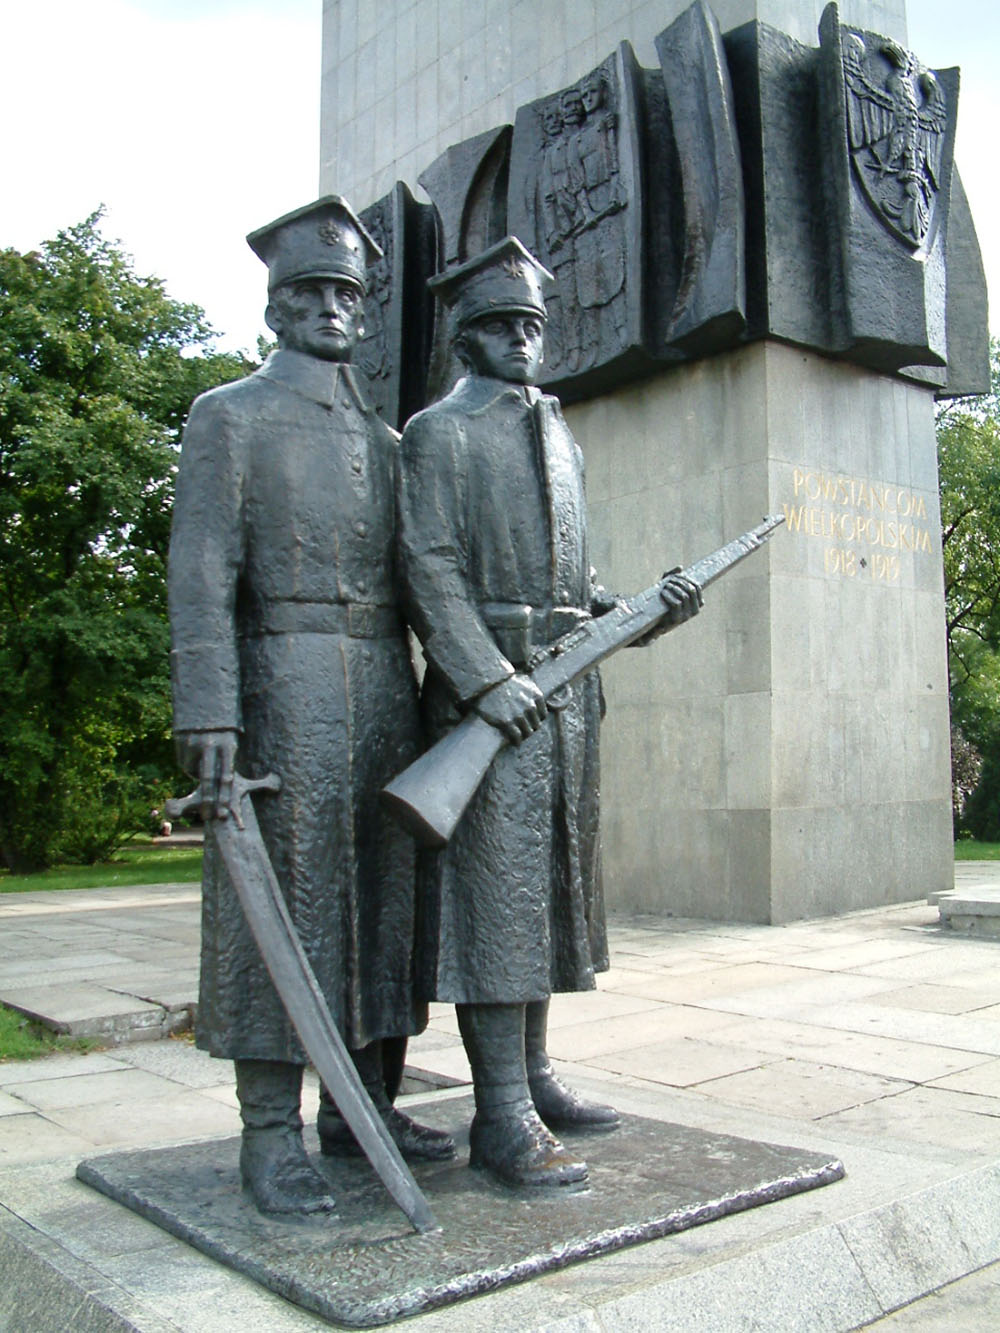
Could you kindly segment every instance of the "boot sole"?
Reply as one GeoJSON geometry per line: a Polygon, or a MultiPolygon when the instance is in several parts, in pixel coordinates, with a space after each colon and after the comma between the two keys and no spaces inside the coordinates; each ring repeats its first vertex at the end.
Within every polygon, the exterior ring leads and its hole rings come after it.
{"type": "Polygon", "coordinates": [[[556,1118],[548,1119],[539,1112],[540,1117],[545,1125],[552,1131],[562,1133],[591,1133],[595,1132],[602,1133],[612,1132],[621,1128],[622,1123],[620,1119],[613,1121],[589,1121],[563,1120],[556,1118]]]}
{"type": "MultiPolygon", "coordinates": [[[[320,1149],[322,1156],[336,1158],[350,1157],[356,1159],[364,1156],[363,1151],[355,1141],[333,1141],[320,1139],[320,1149]]],[[[431,1152],[397,1146],[401,1156],[407,1161],[445,1161],[453,1159],[456,1155],[456,1148],[452,1146],[431,1152]]]]}
{"type": "Polygon", "coordinates": [[[484,1173],[505,1186],[516,1189],[578,1191],[589,1187],[589,1174],[585,1169],[582,1175],[569,1178],[561,1178],[543,1174],[535,1178],[512,1177],[499,1171],[485,1162],[470,1160],[469,1165],[471,1169],[484,1173]]]}

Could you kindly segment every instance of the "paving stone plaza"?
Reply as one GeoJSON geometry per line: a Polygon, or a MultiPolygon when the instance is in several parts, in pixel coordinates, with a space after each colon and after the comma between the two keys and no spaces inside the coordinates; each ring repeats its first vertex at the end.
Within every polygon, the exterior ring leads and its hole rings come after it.
{"type": "MultiPolygon", "coordinates": [[[[745,1330],[748,1310],[765,1330],[851,1330],[925,1296],[886,1321],[904,1328],[987,1330],[1000,1314],[1000,1244],[1000,981],[995,942],[942,930],[937,906],[919,902],[780,927],[729,925],[682,919],[616,918],[611,933],[613,965],[596,992],[553,1001],[551,1051],[574,1085],[606,1097],[627,1113],[837,1155],[848,1171],[841,1182],[407,1321],[407,1327],[466,1333],[496,1329],[600,1333],[630,1329],[745,1330]],[[924,1295],[980,1268],[984,1271],[940,1295],[924,1295]]],[[[0,1066],[0,1269],[0,1329],[41,1333],[72,1328],[210,1333],[236,1328],[280,1333],[324,1327],[322,1322],[205,1257],[74,1179],[77,1162],[98,1153],[236,1136],[240,1128],[231,1064],[206,1058],[184,1037],[165,1038],[195,1003],[199,893],[193,884],[13,895],[0,899],[0,1002],[20,1004],[68,1030],[120,1041],[102,1050],[0,1066]]],[[[408,1057],[428,1083],[459,1081],[436,1098],[468,1096],[468,1070],[451,1008],[440,1005],[408,1057]]],[[[957,882],[975,890],[1000,878],[989,864],[957,865],[957,882]]],[[[405,1098],[433,1119],[434,1098],[420,1091],[405,1098]]]]}

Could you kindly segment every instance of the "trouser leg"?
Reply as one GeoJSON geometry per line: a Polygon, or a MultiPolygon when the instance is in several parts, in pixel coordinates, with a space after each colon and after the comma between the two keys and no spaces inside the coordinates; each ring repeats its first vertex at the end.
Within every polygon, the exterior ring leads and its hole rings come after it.
{"type": "Polygon", "coordinates": [[[311,1165],[302,1140],[301,1097],[302,1067],[288,1062],[252,1060],[236,1060],[235,1065],[237,1090],[243,1127],[240,1160],[241,1179],[259,1210],[266,1213],[310,1213],[331,1210],[334,1206],[327,1180],[311,1165]]]}
{"type": "Polygon", "coordinates": [[[531,1095],[538,1114],[549,1128],[561,1132],[569,1130],[612,1130],[620,1126],[620,1116],[611,1106],[587,1101],[563,1084],[555,1075],[546,1049],[549,1000],[529,1003],[526,1007],[525,1034],[526,1068],[531,1095]]]}
{"type": "Polygon", "coordinates": [[[470,1133],[470,1165],[490,1172],[510,1185],[555,1186],[577,1183],[587,1179],[586,1164],[568,1153],[539,1120],[532,1102],[525,1063],[525,1005],[461,1005],[457,1007],[459,1025],[473,1074],[476,1111],[470,1133]]]}
{"type": "MultiPolygon", "coordinates": [[[[454,1140],[446,1132],[418,1123],[393,1106],[392,1102],[401,1072],[402,1059],[395,1038],[386,1042],[377,1041],[350,1053],[370,1099],[403,1156],[412,1160],[440,1160],[452,1157],[455,1152],[454,1140]],[[386,1052],[385,1048],[389,1041],[393,1043],[386,1052]]],[[[358,1155],[361,1149],[327,1089],[322,1086],[317,1121],[321,1150],[325,1156],[358,1155]]]]}

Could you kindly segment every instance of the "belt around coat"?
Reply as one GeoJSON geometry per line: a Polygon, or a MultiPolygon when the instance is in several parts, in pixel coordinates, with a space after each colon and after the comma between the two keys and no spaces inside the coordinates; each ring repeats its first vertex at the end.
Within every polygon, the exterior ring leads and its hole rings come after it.
{"type": "Polygon", "coordinates": [[[516,668],[526,664],[534,648],[549,644],[575,628],[582,622],[591,618],[589,611],[574,607],[539,607],[515,603],[488,602],[480,605],[480,613],[502,652],[516,668]]]}
{"type": "Polygon", "coordinates": [[[288,600],[265,603],[256,613],[253,633],[262,634],[338,634],[357,639],[374,639],[400,636],[405,631],[398,610],[393,606],[358,603],[331,603],[288,600]]]}

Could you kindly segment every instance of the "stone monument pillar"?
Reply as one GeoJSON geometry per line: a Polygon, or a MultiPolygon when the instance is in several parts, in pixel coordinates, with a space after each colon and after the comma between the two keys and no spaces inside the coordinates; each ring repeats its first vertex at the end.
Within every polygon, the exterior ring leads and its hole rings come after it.
{"type": "MultiPolygon", "coordinates": [[[[821,0],[715,0],[713,6],[609,0],[586,7],[556,0],[479,3],[421,0],[383,12],[358,0],[326,0],[321,186],[384,209],[398,179],[423,186],[436,208],[437,264],[464,259],[509,229],[542,255],[569,292],[550,314],[552,381],[586,457],[593,558],[605,585],[628,593],[778,511],[788,519],[767,550],[710,591],[704,615],[648,652],[619,655],[605,670],[602,799],[606,894],[610,908],[771,923],[918,898],[952,883],[948,704],[933,395],[985,388],[985,298],[975,237],[949,152],[958,79],[933,66],[933,51],[907,55],[903,0],[854,0],[824,14],[821,0]],[[919,101],[927,181],[917,181],[915,150],[893,136],[894,88],[919,101]],[[576,208],[588,219],[560,235],[559,217],[576,208]],[[900,192],[882,195],[872,153],[900,192]],[[561,152],[584,164],[576,181],[561,152]]],[[[386,399],[405,416],[448,378],[432,350],[426,308],[397,282],[392,329],[417,328],[430,383],[386,399]]],[[[409,200],[409,226],[426,255],[430,207],[409,200]]]]}

